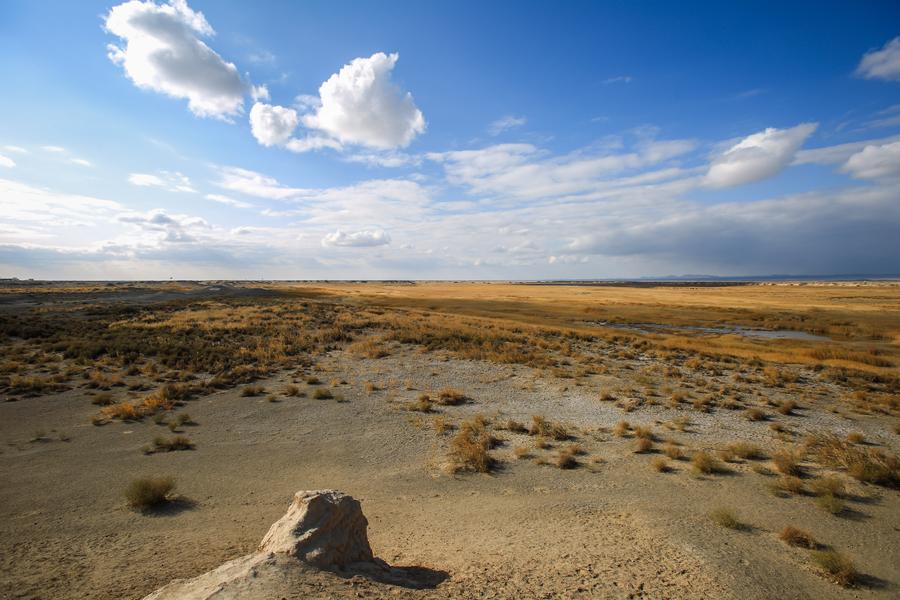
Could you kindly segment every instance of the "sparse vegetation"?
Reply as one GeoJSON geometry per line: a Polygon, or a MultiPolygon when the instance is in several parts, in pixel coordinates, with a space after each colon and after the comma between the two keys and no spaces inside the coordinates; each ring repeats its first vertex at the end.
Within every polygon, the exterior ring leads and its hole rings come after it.
{"type": "Polygon", "coordinates": [[[809,532],[792,526],[785,526],[779,534],[779,538],[789,545],[812,550],[818,548],[819,544],[809,532]]]}
{"type": "Polygon", "coordinates": [[[710,519],[718,526],[730,529],[737,530],[743,529],[745,527],[739,520],[735,513],[730,509],[724,508],[713,509],[709,514],[710,519]]]}
{"type": "Polygon", "coordinates": [[[823,572],[826,576],[835,582],[845,587],[850,587],[858,582],[860,575],[851,561],[841,554],[833,550],[813,550],[810,554],[812,560],[823,572]]]}
{"type": "Polygon", "coordinates": [[[170,477],[142,477],[131,482],[124,493],[128,506],[141,510],[147,510],[156,508],[169,502],[171,498],[171,494],[175,487],[174,479],[170,477]]]}

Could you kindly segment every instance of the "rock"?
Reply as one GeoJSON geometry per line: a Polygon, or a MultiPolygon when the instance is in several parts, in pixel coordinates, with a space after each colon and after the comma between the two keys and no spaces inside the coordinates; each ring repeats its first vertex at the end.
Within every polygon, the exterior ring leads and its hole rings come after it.
{"type": "Polygon", "coordinates": [[[351,565],[362,572],[378,573],[390,578],[390,573],[382,563],[374,558],[367,537],[367,523],[359,502],[350,496],[336,490],[298,491],[286,514],[270,527],[256,552],[230,561],[213,570],[192,579],[176,580],[147,596],[144,600],[193,600],[232,599],[249,600],[292,597],[302,588],[308,590],[310,586],[323,585],[317,579],[322,570],[338,569],[351,565]]]}
{"type": "Polygon", "coordinates": [[[350,496],[334,490],[297,492],[286,514],[269,529],[258,548],[258,552],[283,553],[320,568],[328,569],[360,562],[371,562],[374,558],[367,537],[367,521],[362,512],[360,503],[350,496]]]}

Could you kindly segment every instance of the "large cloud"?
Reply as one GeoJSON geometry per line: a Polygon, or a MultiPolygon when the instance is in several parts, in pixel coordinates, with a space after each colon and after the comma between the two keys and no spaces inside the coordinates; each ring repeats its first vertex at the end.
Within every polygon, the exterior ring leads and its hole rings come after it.
{"type": "Polygon", "coordinates": [[[226,61],[202,41],[200,37],[213,35],[214,31],[202,13],[193,11],[184,0],[172,0],[164,5],[149,1],[131,0],[112,8],[106,17],[105,26],[108,31],[125,41],[124,46],[112,44],[108,46],[110,59],[123,67],[126,74],[138,87],[155,91],[177,98],[187,98],[191,112],[202,117],[227,118],[242,112],[244,95],[246,88],[234,64],[226,61]]]}
{"type": "Polygon", "coordinates": [[[11,159],[0,154],[0,166],[8,168],[16,167],[16,163],[11,159]]]}
{"type": "Polygon", "coordinates": [[[705,184],[714,188],[730,187],[759,181],[773,176],[779,173],[793,161],[795,155],[802,144],[816,129],[817,123],[804,123],[788,129],[768,128],[761,132],[747,136],[714,159],[706,176],[705,184]]]}
{"type": "Polygon", "coordinates": [[[895,37],[878,50],[871,50],[863,56],[856,70],[857,75],[870,79],[874,78],[900,82],[900,37],[895,37]]]}
{"type": "Polygon", "coordinates": [[[256,101],[250,112],[250,121],[252,134],[261,145],[265,146],[282,145],[288,141],[299,122],[299,118],[295,109],[272,105],[256,101]]]}
{"type": "Polygon", "coordinates": [[[386,245],[390,243],[390,237],[384,230],[365,230],[349,233],[338,230],[336,232],[328,234],[322,239],[322,246],[361,247],[370,247],[386,245]]]}
{"type": "Polygon", "coordinates": [[[882,145],[869,145],[860,151],[852,155],[843,166],[841,170],[856,178],[865,179],[875,179],[900,176],[900,141],[882,145]]]}
{"type": "Polygon", "coordinates": [[[364,145],[384,149],[407,146],[416,136],[424,131],[426,126],[423,114],[416,106],[410,93],[402,91],[391,79],[391,73],[399,57],[397,53],[387,54],[379,52],[368,58],[358,58],[343,67],[319,87],[320,104],[314,113],[304,115],[303,122],[306,127],[321,131],[343,143],[364,145]]]}

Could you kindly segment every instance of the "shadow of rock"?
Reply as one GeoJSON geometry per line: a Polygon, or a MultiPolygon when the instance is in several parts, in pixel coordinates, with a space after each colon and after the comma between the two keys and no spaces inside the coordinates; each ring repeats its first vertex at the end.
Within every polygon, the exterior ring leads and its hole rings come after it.
{"type": "Polygon", "coordinates": [[[342,570],[331,571],[344,578],[363,577],[381,583],[412,589],[433,589],[449,578],[449,572],[417,566],[391,566],[378,558],[374,562],[353,564],[342,570]]]}

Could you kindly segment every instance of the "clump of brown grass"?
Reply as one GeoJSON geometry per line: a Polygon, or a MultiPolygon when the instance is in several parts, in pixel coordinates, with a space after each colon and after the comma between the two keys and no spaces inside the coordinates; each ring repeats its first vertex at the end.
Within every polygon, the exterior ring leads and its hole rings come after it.
{"type": "Polygon", "coordinates": [[[333,399],[335,395],[331,391],[325,388],[317,388],[312,395],[314,399],[324,400],[333,399]]]}
{"type": "Polygon", "coordinates": [[[820,434],[806,439],[806,447],[819,463],[829,467],[845,469],[850,476],[860,481],[888,487],[900,487],[900,459],[895,455],[888,454],[874,449],[861,448],[845,441],[832,434],[820,434]]]}
{"type": "Polygon", "coordinates": [[[778,405],[776,409],[780,414],[785,415],[791,415],[796,407],[796,402],[790,399],[786,399],[781,401],[778,405]]]}
{"type": "Polygon", "coordinates": [[[529,433],[536,436],[548,438],[558,441],[563,441],[567,440],[571,437],[568,428],[564,425],[560,423],[549,421],[545,417],[535,414],[532,418],[532,423],[529,429],[529,433]]]}
{"type": "Polygon", "coordinates": [[[724,508],[716,508],[708,514],[710,518],[715,524],[728,529],[739,530],[745,527],[740,521],[732,509],[724,508]]]}
{"type": "Polygon", "coordinates": [[[679,445],[670,440],[665,444],[663,452],[669,459],[674,460],[680,460],[683,455],[682,451],[679,445]]]}
{"type": "Polygon", "coordinates": [[[816,500],[817,505],[825,511],[833,515],[838,515],[844,512],[846,505],[840,498],[830,494],[825,494],[817,497],[816,500]]]}
{"type": "Polygon", "coordinates": [[[437,434],[442,435],[447,432],[452,430],[456,427],[450,422],[442,415],[439,415],[432,418],[432,426],[434,430],[437,434]]]}
{"type": "Polygon", "coordinates": [[[613,427],[613,434],[617,437],[625,437],[630,431],[631,427],[629,422],[625,421],[620,421],[613,427]]]}
{"type": "Polygon", "coordinates": [[[150,454],[160,452],[167,452],[189,450],[193,449],[195,446],[186,436],[176,436],[171,439],[167,439],[160,436],[154,439],[153,447],[144,452],[150,454]]]}
{"type": "Polygon", "coordinates": [[[517,459],[526,459],[532,457],[531,451],[528,447],[524,446],[520,446],[514,449],[514,454],[517,459]]]}
{"type": "Polygon", "coordinates": [[[581,452],[576,445],[571,445],[559,450],[555,459],[556,466],[561,469],[572,469],[578,466],[578,462],[575,456],[581,452]],[[577,447],[573,450],[573,446],[577,447]]]}
{"type": "Polygon", "coordinates": [[[693,453],[691,460],[692,467],[696,473],[709,474],[720,472],[722,468],[718,460],[706,451],[701,450],[693,453]]]}
{"type": "Polygon", "coordinates": [[[297,385],[290,384],[286,386],[283,391],[283,394],[288,397],[298,397],[300,393],[300,389],[297,385]]]}
{"type": "Polygon", "coordinates": [[[379,359],[390,355],[390,353],[380,340],[370,339],[361,340],[350,345],[347,349],[350,354],[356,357],[361,358],[379,359]]]}
{"type": "MultiPolygon", "coordinates": [[[[428,394],[420,394],[416,400],[405,405],[406,410],[425,413],[429,413],[433,411],[433,404],[428,394]]],[[[322,391],[321,388],[316,391],[322,391]]]]}
{"type": "Polygon", "coordinates": [[[105,417],[113,419],[119,419],[123,421],[128,421],[139,420],[144,417],[144,413],[142,407],[133,403],[123,402],[102,407],[101,412],[105,417]]]}
{"type": "Polygon", "coordinates": [[[489,451],[497,441],[486,428],[484,419],[478,419],[477,417],[461,423],[457,434],[452,438],[450,446],[451,467],[453,471],[469,471],[486,473],[491,471],[495,464],[494,459],[490,456],[489,451]]]}
{"type": "Polygon", "coordinates": [[[843,482],[836,477],[832,477],[822,477],[811,482],[810,486],[813,493],[818,496],[824,496],[831,495],[839,498],[845,496],[845,486],[843,482]]]}
{"type": "Polygon", "coordinates": [[[653,448],[653,442],[651,439],[644,437],[638,437],[635,441],[635,446],[634,453],[646,453],[650,452],[653,448]]]}
{"type": "Polygon", "coordinates": [[[510,419],[505,423],[504,428],[509,431],[515,433],[528,433],[528,428],[523,424],[515,420],[510,419]]]}
{"type": "Polygon", "coordinates": [[[638,438],[645,439],[653,441],[655,437],[651,426],[642,426],[638,425],[633,427],[633,431],[634,435],[638,438]]]}
{"type": "Polygon", "coordinates": [[[773,453],[772,460],[777,470],[784,475],[798,477],[803,473],[800,463],[802,459],[803,452],[795,448],[783,448],[773,453]]]}
{"type": "Polygon", "coordinates": [[[767,416],[765,412],[758,408],[747,408],[743,413],[744,417],[748,420],[752,422],[756,422],[766,420],[767,416]]]}
{"type": "Polygon", "coordinates": [[[760,460],[765,458],[765,455],[761,449],[757,446],[747,442],[735,442],[728,445],[727,448],[737,457],[748,460],[760,460]]]}
{"type": "Polygon", "coordinates": [[[832,550],[813,550],[810,554],[812,560],[823,572],[830,579],[842,586],[847,587],[851,587],[859,581],[860,575],[851,561],[847,558],[836,551],[832,550]]]}
{"type": "Polygon", "coordinates": [[[317,385],[321,384],[321,380],[316,376],[315,375],[311,375],[307,377],[306,376],[305,382],[309,385],[317,385]]]}
{"type": "Polygon", "coordinates": [[[812,550],[818,548],[819,544],[812,535],[812,534],[804,530],[791,526],[785,526],[779,534],[779,539],[792,546],[804,548],[812,550]]]}
{"type": "Polygon", "coordinates": [[[454,406],[462,404],[469,400],[468,396],[464,393],[454,388],[448,387],[440,391],[437,398],[437,402],[442,405],[447,405],[454,406]]]}
{"type": "Polygon", "coordinates": [[[552,447],[547,438],[543,437],[544,436],[539,436],[535,439],[534,444],[535,448],[540,449],[546,449],[552,447]]]}
{"type": "Polygon", "coordinates": [[[671,469],[667,459],[665,457],[657,456],[651,462],[651,466],[655,471],[663,473],[669,472],[671,469]]]}
{"type": "Polygon", "coordinates": [[[847,441],[853,444],[862,444],[865,440],[865,435],[861,432],[855,431],[857,432],[852,432],[847,435],[847,441]]]}
{"type": "Polygon", "coordinates": [[[255,397],[261,395],[265,392],[265,387],[261,385],[257,384],[251,384],[244,387],[241,392],[241,397],[255,397]]]}
{"type": "Polygon", "coordinates": [[[806,491],[803,481],[798,477],[786,475],[783,475],[770,484],[772,491],[777,495],[791,494],[798,495],[803,495],[806,491]]]}
{"type": "Polygon", "coordinates": [[[168,502],[171,494],[175,487],[174,479],[170,477],[142,477],[131,482],[125,491],[125,498],[130,507],[141,510],[146,510],[158,507],[168,502]]]}

